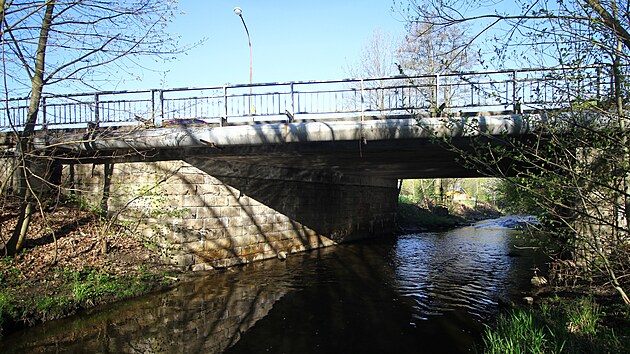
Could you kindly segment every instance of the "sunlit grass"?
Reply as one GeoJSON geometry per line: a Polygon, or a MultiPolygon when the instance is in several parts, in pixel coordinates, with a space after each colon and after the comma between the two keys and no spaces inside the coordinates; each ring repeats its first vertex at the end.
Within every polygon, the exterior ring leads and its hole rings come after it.
{"type": "Polygon", "coordinates": [[[570,301],[562,300],[556,298],[543,303],[540,307],[532,309],[515,309],[498,317],[494,328],[487,327],[484,333],[483,342],[486,353],[615,353],[622,352],[624,348],[621,338],[611,329],[601,325],[602,312],[601,307],[590,298],[582,298],[570,301]]]}
{"type": "Polygon", "coordinates": [[[398,205],[398,214],[399,222],[406,224],[411,224],[428,228],[450,228],[462,223],[464,221],[462,218],[452,215],[445,216],[437,215],[425,209],[420,208],[416,204],[412,203],[406,198],[400,197],[398,205]]]}
{"type": "Polygon", "coordinates": [[[536,320],[531,311],[519,310],[515,310],[507,314],[500,315],[497,321],[497,326],[495,330],[487,329],[484,335],[484,343],[487,353],[542,353],[549,352],[551,342],[548,338],[549,334],[544,325],[536,320]]]}

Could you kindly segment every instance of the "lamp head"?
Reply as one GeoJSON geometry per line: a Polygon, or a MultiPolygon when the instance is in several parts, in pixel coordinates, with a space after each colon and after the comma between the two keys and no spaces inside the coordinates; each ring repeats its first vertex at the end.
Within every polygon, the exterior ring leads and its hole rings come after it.
{"type": "Polygon", "coordinates": [[[242,9],[239,7],[235,7],[233,10],[236,15],[241,16],[242,14],[242,9]]]}

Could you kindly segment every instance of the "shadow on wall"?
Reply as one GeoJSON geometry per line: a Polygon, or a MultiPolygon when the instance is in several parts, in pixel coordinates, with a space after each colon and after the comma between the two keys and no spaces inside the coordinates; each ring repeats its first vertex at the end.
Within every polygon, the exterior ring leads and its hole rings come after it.
{"type": "MultiPolygon", "coordinates": [[[[369,180],[344,176],[329,170],[306,170],[265,166],[263,161],[256,165],[238,162],[238,156],[224,162],[216,157],[212,159],[188,158],[184,161],[136,162],[98,165],[76,164],[67,169],[68,185],[87,192],[95,205],[107,210],[109,214],[131,223],[173,263],[198,270],[224,267],[332,245],[336,243],[372,236],[393,231],[397,196],[396,180],[369,180]]],[[[283,139],[283,137],[264,134],[259,126],[254,135],[260,139],[283,139]]],[[[181,139],[195,139],[188,126],[182,128],[181,139]]],[[[290,132],[300,138],[304,132],[290,132]]]]}
{"type": "MultiPolygon", "coordinates": [[[[269,246],[272,253],[301,251],[391,232],[397,197],[394,183],[389,187],[364,183],[324,171],[308,171],[232,162],[206,161],[202,159],[188,159],[187,161],[197,168],[207,173],[208,177],[220,181],[229,193],[228,209],[232,209],[235,217],[252,226],[243,230],[245,237],[255,235],[267,250],[269,246]]],[[[230,218],[226,229],[236,220],[230,218]]],[[[233,230],[238,238],[240,234],[239,230],[233,230]]]]}
{"type": "Polygon", "coordinates": [[[226,267],[332,245],[336,243],[387,233],[393,231],[397,191],[394,180],[375,185],[318,171],[301,171],[196,159],[188,162],[174,161],[143,163],[122,163],[105,167],[101,165],[75,165],[73,169],[74,185],[92,194],[95,203],[107,207],[111,216],[120,214],[120,219],[134,224],[150,243],[155,244],[173,263],[196,270],[226,267]]]}

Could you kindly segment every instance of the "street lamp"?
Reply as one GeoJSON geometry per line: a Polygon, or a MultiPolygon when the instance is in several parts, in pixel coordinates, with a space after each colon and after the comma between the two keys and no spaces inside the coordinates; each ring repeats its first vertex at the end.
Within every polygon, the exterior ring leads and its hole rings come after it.
{"type": "Polygon", "coordinates": [[[250,114],[252,111],[252,100],[253,90],[252,86],[253,82],[253,64],[252,45],[250,35],[242,14],[242,9],[239,7],[235,7],[233,10],[236,15],[239,16],[242,22],[246,32],[248,40],[249,49],[250,69],[250,114]]]}

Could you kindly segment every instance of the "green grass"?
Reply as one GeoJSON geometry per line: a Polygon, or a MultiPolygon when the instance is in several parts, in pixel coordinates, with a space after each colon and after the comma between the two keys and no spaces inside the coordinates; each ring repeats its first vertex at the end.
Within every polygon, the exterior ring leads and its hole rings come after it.
{"type": "Polygon", "coordinates": [[[447,216],[441,216],[434,214],[427,210],[420,208],[414,204],[405,202],[405,198],[400,198],[398,206],[398,220],[399,224],[409,226],[418,226],[425,227],[429,229],[435,229],[452,228],[462,223],[463,219],[459,217],[451,215],[447,216]]]}
{"type": "Polygon", "coordinates": [[[74,307],[72,300],[66,296],[47,296],[45,295],[40,297],[33,300],[34,305],[33,306],[36,311],[43,320],[56,319],[62,317],[70,312],[74,307]]]}
{"type": "Polygon", "coordinates": [[[6,318],[12,318],[17,316],[17,309],[15,305],[13,295],[5,290],[1,290],[0,293],[0,334],[1,332],[2,324],[6,318]]]}
{"type": "Polygon", "coordinates": [[[498,317],[496,329],[487,328],[484,334],[484,344],[486,349],[485,353],[515,353],[535,353],[560,352],[562,348],[562,343],[555,343],[551,335],[547,330],[544,324],[536,319],[531,311],[523,310],[515,310],[507,314],[503,314],[498,317]]]}
{"type": "Polygon", "coordinates": [[[485,353],[615,353],[622,352],[627,344],[628,338],[623,338],[611,328],[606,327],[602,323],[603,314],[601,307],[590,298],[586,297],[569,301],[556,298],[542,303],[539,308],[527,309],[515,309],[498,317],[495,328],[486,327],[483,339],[485,353]]]}
{"type": "Polygon", "coordinates": [[[19,284],[12,284],[14,286],[18,286],[17,290],[12,288],[5,282],[9,288],[0,289],[0,337],[3,332],[3,325],[8,322],[23,323],[35,323],[63,317],[73,313],[82,308],[87,308],[97,304],[122,300],[145,294],[157,284],[165,284],[173,281],[167,280],[161,275],[153,274],[144,267],[140,267],[139,271],[126,275],[112,275],[107,268],[97,270],[89,268],[85,268],[80,271],[68,270],[57,270],[55,277],[57,285],[40,292],[28,292],[18,296],[19,284]]]}
{"type": "Polygon", "coordinates": [[[130,276],[113,276],[108,274],[106,270],[95,270],[87,269],[81,272],[74,272],[72,276],[74,280],[72,286],[72,295],[75,302],[83,304],[91,304],[100,298],[107,297],[118,299],[124,299],[144,293],[147,289],[147,281],[151,281],[154,275],[142,269],[139,274],[130,276]]]}

